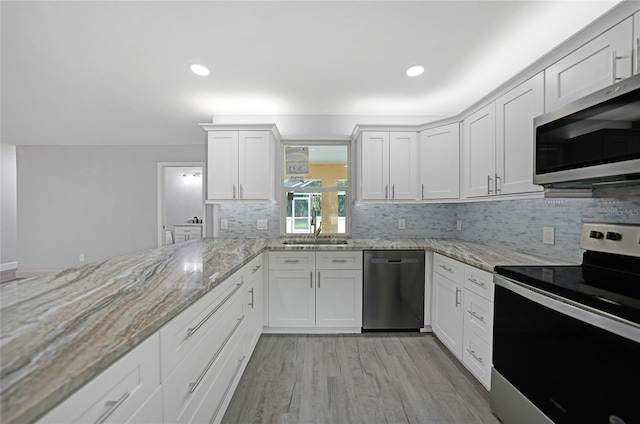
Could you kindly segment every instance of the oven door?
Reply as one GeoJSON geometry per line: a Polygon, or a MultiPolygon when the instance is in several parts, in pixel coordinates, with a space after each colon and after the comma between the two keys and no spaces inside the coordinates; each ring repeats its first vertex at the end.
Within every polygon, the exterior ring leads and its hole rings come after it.
{"type": "Polygon", "coordinates": [[[528,422],[627,424],[640,422],[640,331],[636,325],[568,302],[553,295],[529,288],[496,274],[494,325],[491,407],[505,424],[528,422]]]}

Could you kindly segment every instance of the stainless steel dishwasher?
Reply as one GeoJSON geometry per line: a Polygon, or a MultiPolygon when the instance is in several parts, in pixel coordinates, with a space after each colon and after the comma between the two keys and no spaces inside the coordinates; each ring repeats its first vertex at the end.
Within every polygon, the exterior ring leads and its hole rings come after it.
{"type": "Polygon", "coordinates": [[[413,330],[417,331],[424,326],[425,254],[423,250],[365,250],[363,257],[364,266],[363,285],[363,331],[370,330],[413,330]]]}

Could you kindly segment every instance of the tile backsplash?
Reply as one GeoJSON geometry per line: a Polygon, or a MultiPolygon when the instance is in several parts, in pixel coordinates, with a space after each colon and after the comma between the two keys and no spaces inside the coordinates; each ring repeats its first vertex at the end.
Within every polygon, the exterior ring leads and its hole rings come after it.
{"type": "MultiPolygon", "coordinates": [[[[359,203],[352,207],[352,237],[357,238],[453,238],[516,250],[522,252],[576,262],[581,261],[582,250],[578,247],[583,222],[608,222],[640,224],[640,186],[634,187],[605,188],[596,190],[594,198],[582,199],[563,198],[535,199],[523,199],[461,203],[429,204],[359,203]],[[546,226],[555,227],[555,245],[542,244],[542,229],[546,226]],[[398,219],[405,219],[406,229],[398,229],[398,219]],[[456,231],[456,220],[462,220],[462,231],[456,231]]],[[[228,238],[279,237],[279,204],[268,204],[249,203],[220,205],[219,218],[229,219],[229,230],[220,230],[219,237],[228,238]],[[268,230],[256,230],[256,219],[268,219],[268,230]]]]}

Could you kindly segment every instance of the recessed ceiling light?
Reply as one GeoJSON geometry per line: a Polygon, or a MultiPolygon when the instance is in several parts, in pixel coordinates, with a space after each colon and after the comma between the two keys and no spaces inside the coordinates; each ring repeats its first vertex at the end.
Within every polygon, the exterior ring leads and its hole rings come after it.
{"type": "Polygon", "coordinates": [[[420,65],[410,66],[406,71],[406,75],[412,77],[418,76],[422,74],[424,71],[424,67],[420,65]]]}
{"type": "Polygon", "coordinates": [[[202,65],[198,64],[191,64],[190,67],[191,71],[196,74],[201,76],[205,76],[209,75],[210,72],[208,68],[202,65]]]}

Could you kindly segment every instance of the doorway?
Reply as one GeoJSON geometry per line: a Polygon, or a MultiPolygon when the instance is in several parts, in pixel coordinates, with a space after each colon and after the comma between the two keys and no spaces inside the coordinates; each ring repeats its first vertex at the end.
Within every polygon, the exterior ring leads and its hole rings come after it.
{"type": "MultiPolygon", "coordinates": [[[[181,230],[176,237],[176,227],[187,226],[192,230],[202,229],[198,234],[203,238],[207,233],[205,211],[205,162],[160,162],[157,168],[158,202],[158,247],[186,240],[181,230]]],[[[192,232],[191,238],[196,237],[192,232]]]]}

